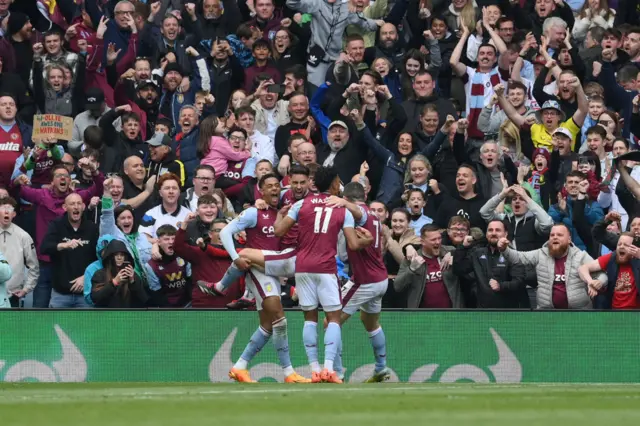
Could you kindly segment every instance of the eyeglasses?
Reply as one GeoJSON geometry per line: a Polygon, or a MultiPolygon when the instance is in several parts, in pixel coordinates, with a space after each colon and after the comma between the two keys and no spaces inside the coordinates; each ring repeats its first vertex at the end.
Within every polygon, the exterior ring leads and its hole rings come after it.
{"type": "Polygon", "coordinates": [[[468,229],[466,228],[459,228],[455,227],[457,228],[448,228],[449,231],[457,233],[467,233],[468,231],[468,229]]]}
{"type": "Polygon", "coordinates": [[[54,173],[54,178],[69,178],[71,177],[67,174],[60,173],[56,173],[55,175],[54,173]]]}
{"type": "Polygon", "coordinates": [[[290,39],[289,38],[289,36],[287,35],[283,36],[276,36],[275,39],[277,41],[281,41],[290,39]]]}
{"type": "Polygon", "coordinates": [[[134,13],[134,10],[128,10],[124,11],[115,11],[116,16],[117,15],[121,15],[132,14],[134,13]]]}
{"type": "Polygon", "coordinates": [[[3,212],[8,212],[10,213],[15,211],[15,209],[13,206],[9,205],[4,205],[0,206],[0,211],[3,212]]]}
{"type": "Polygon", "coordinates": [[[242,141],[240,142],[246,141],[246,138],[239,136],[231,135],[230,137],[229,135],[229,140],[242,141]]]}
{"type": "Polygon", "coordinates": [[[193,178],[196,179],[202,182],[210,182],[214,180],[213,178],[205,177],[204,177],[197,176],[193,178]]]}

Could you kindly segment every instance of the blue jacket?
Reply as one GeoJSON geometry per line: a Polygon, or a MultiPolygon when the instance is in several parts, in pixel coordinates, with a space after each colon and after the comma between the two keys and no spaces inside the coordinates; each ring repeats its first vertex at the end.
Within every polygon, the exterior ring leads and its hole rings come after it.
{"type": "Polygon", "coordinates": [[[176,128],[179,128],[179,115],[182,107],[188,105],[195,105],[195,96],[198,91],[202,90],[207,92],[211,92],[212,86],[210,76],[206,63],[203,57],[199,56],[193,60],[192,68],[193,72],[190,88],[187,92],[182,93],[179,88],[173,92],[169,92],[164,89],[160,99],[159,105],[163,105],[167,96],[171,97],[171,118],[176,128]]]}
{"type": "Polygon", "coordinates": [[[188,134],[184,136],[178,141],[174,140],[172,144],[172,152],[179,152],[179,159],[183,164],[186,172],[185,187],[192,187],[192,181],[195,169],[200,163],[200,159],[197,154],[197,147],[200,130],[199,126],[195,128],[188,134]]]}
{"type": "Polygon", "coordinates": [[[101,252],[114,238],[112,235],[102,235],[98,240],[96,247],[97,260],[92,263],[85,269],[84,278],[84,283],[83,295],[86,302],[89,306],[94,306],[93,302],[91,298],[91,290],[92,292],[91,280],[95,273],[99,270],[103,268],[101,252]]]}
{"type": "MultiPolygon", "coordinates": [[[[608,285],[604,293],[597,296],[594,302],[594,309],[612,309],[612,302],[618,276],[619,267],[616,261],[616,253],[613,252],[605,270],[608,280],[608,285]]],[[[631,265],[634,277],[636,283],[640,283],[640,259],[631,259],[631,265]]]]}
{"type": "Polygon", "coordinates": [[[9,302],[8,295],[6,288],[6,283],[12,276],[12,272],[11,267],[2,253],[0,253],[0,308],[9,308],[11,307],[9,302]]]}
{"type": "MultiPolygon", "coordinates": [[[[576,246],[582,250],[586,250],[586,246],[579,236],[577,230],[573,225],[572,214],[572,208],[573,202],[570,197],[567,197],[567,211],[566,213],[560,210],[557,204],[550,206],[549,210],[549,214],[555,223],[563,223],[571,230],[571,240],[576,246]]],[[[604,217],[601,207],[595,202],[589,201],[585,207],[585,217],[590,225],[594,225],[596,222],[604,217]]]]}

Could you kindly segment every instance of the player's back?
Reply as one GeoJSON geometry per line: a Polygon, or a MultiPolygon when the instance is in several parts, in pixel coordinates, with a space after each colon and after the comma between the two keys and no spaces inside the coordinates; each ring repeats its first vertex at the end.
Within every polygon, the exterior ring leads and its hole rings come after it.
{"type": "Polygon", "coordinates": [[[382,254],[381,241],[381,225],[378,219],[368,207],[361,205],[359,207],[365,212],[367,217],[366,221],[362,227],[366,229],[370,232],[374,239],[373,243],[364,249],[356,251],[347,248],[349,263],[353,276],[353,280],[356,285],[377,283],[385,280],[389,277],[385,266],[382,254]]]}
{"type": "Polygon", "coordinates": [[[335,257],[337,252],[337,247],[339,232],[343,228],[347,211],[341,207],[336,208],[324,206],[329,194],[316,194],[302,200],[300,209],[298,213],[298,249],[296,263],[296,273],[320,273],[335,274],[337,270],[335,257]]]}

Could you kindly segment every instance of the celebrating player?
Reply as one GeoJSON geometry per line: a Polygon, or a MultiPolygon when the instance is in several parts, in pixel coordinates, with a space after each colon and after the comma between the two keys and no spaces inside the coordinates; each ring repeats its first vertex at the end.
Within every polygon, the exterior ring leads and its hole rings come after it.
{"type": "Polygon", "coordinates": [[[280,300],[280,283],[277,277],[267,275],[256,267],[252,267],[250,262],[241,258],[235,249],[233,235],[246,230],[246,247],[262,250],[278,250],[280,243],[279,238],[274,235],[274,226],[278,212],[277,208],[281,190],[279,179],[273,174],[267,174],[260,179],[259,186],[264,202],[268,205],[268,209],[262,210],[252,207],[244,211],[226,227],[222,231],[220,235],[223,246],[239,269],[247,272],[247,286],[256,297],[256,307],[259,313],[260,325],[253,335],[239,359],[229,373],[229,377],[239,382],[253,382],[247,369],[247,365],[264,346],[273,334],[273,341],[283,369],[286,383],[308,383],[312,381],[299,375],[293,370],[290,358],[287,331],[287,322],[280,300]]]}
{"type": "Polygon", "coordinates": [[[347,209],[339,207],[330,207],[325,205],[328,198],[339,193],[340,181],[335,169],[320,167],[315,176],[315,184],[319,193],[295,203],[289,210],[287,216],[276,222],[275,231],[276,236],[284,236],[297,222],[299,227],[298,249],[295,266],[296,289],[301,308],[304,312],[305,322],[303,330],[303,340],[312,371],[312,382],[343,383],[334,370],[333,363],[341,343],[340,315],[342,306],[337,278],[336,256],[339,230],[343,230],[348,247],[354,251],[371,244],[373,239],[367,231],[355,231],[354,226],[354,217],[347,209]],[[329,323],[325,334],[325,356],[324,369],[320,370],[317,351],[317,327],[318,315],[317,308],[321,304],[329,323]]]}

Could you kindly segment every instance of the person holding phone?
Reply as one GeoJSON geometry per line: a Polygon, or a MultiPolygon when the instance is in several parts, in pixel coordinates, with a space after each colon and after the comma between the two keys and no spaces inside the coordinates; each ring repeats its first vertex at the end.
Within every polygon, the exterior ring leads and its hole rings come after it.
{"type": "Polygon", "coordinates": [[[91,279],[91,298],[97,308],[140,308],[148,306],[150,298],[148,291],[139,275],[133,269],[133,257],[123,242],[118,240],[112,240],[102,252],[103,269],[98,270],[91,279]]]}

